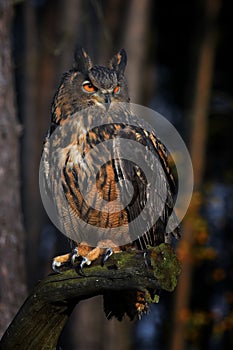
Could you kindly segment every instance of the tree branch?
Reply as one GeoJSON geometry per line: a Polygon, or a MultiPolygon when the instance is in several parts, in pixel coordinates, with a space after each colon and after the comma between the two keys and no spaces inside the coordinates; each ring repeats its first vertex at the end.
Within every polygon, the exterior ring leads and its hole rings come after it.
{"type": "MultiPolygon", "coordinates": [[[[177,283],[177,278],[180,272],[180,266],[175,254],[169,244],[162,244],[154,248],[150,248],[145,255],[143,252],[124,252],[113,255],[106,263],[104,267],[100,267],[100,261],[97,260],[92,266],[85,269],[85,276],[80,275],[75,269],[70,269],[58,274],[51,274],[36,285],[34,289],[21,308],[2,338],[0,345],[1,349],[56,349],[56,345],[61,332],[71,313],[77,303],[82,300],[111,291],[136,290],[149,291],[147,290],[163,289],[169,291],[173,291],[177,283]]],[[[147,303],[155,302],[148,297],[147,303]]]]}

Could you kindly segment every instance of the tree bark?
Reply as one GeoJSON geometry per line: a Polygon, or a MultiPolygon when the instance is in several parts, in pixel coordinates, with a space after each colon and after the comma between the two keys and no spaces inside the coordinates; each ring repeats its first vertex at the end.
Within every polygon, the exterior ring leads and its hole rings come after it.
{"type": "Polygon", "coordinates": [[[147,302],[156,302],[150,299],[150,290],[163,289],[170,291],[174,290],[180,270],[180,266],[175,254],[170,246],[166,244],[161,245],[147,251],[146,258],[142,252],[126,252],[115,254],[109,259],[104,267],[101,267],[99,260],[91,267],[85,269],[85,276],[81,276],[74,269],[66,271],[60,274],[53,274],[47,277],[37,285],[20,310],[4,335],[0,343],[0,347],[5,350],[16,349],[31,349],[35,350],[44,349],[56,349],[56,345],[60,334],[72,311],[77,303],[82,300],[98,295],[113,291],[141,290],[145,292],[147,302]]]}
{"type": "Polygon", "coordinates": [[[0,304],[0,309],[1,313],[0,322],[0,335],[3,333],[22,301],[26,294],[25,279],[24,246],[24,233],[22,225],[22,221],[20,197],[19,164],[19,143],[20,127],[16,118],[16,112],[12,69],[11,48],[11,27],[13,10],[11,0],[2,0],[0,3],[0,112],[1,116],[0,123],[0,184],[1,191],[0,204],[0,304]]]}

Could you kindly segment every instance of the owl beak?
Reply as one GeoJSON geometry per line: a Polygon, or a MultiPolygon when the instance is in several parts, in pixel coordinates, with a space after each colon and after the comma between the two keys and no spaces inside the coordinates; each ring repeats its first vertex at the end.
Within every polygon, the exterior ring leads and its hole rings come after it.
{"type": "Polygon", "coordinates": [[[106,93],[105,96],[105,105],[106,111],[108,111],[111,103],[111,98],[109,93],[106,93]]]}

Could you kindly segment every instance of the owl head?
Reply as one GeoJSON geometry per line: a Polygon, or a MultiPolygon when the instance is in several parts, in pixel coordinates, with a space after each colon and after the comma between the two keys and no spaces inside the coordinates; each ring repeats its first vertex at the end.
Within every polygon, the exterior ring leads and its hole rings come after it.
{"type": "Polygon", "coordinates": [[[54,98],[54,101],[52,109],[52,121],[56,124],[60,124],[60,121],[77,112],[85,108],[92,106],[102,106],[106,109],[108,109],[112,102],[129,102],[128,89],[126,80],[124,73],[127,62],[127,56],[125,50],[121,49],[117,54],[113,56],[109,62],[108,66],[93,65],[92,60],[84,50],[83,48],[78,48],[75,54],[73,69],[64,74],[58,90],[54,98]]]}

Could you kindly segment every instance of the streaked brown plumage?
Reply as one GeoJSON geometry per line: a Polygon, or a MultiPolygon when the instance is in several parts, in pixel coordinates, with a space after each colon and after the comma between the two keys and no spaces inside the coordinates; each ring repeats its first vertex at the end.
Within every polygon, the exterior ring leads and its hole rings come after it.
{"type": "MultiPolygon", "coordinates": [[[[149,222],[147,232],[140,232],[140,225],[135,227],[137,239],[132,239],[130,246],[139,249],[145,249],[149,245],[154,246],[169,240],[165,231],[167,223],[173,209],[176,192],[176,186],[168,159],[166,148],[153,132],[146,130],[138,117],[132,115],[130,108],[123,108],[121,103],[129,102],[128,89],[124,73],[127,59],[125,51],[121,50],[111,60],[108,67],[94,66],[89,57],[83,49],[79,49],[76,54],[74,68],[64,75],[53,102],[51,125],[45,141],[43,155],[44,173],[48,189],[52,196],[59,191],[63,191],[67,204],[65,209],[59,196],[53,199],[60,218],[60,224],[67,236],[73,238],[70,232],[77,230],[77,218],[81,218],[83,222],[93,226],[106,229],[105,234],[93,249],[85,243],[85,233],[82,241],[75,242],[76,248],[73,259],[77,256],[83,257],[82,266],[89,263],[105,253],[106,248],[112,248],[111,253],[124,250],[126,246],[116,244],[124,234],[131,238],[132,233],[128,228],[129,223],[134,221],[145,207],[147,199],[146,192],[148,181],[142,169],[135,163],[119,156],[122,151],[122,146],[117,143],[118,139],[137,142],[154,155],[161,165],[159,176],[160,191],[164,191],[165,195],[161,215],[155,224],[151,227],[149,222]],[[124,207],[114,208],[113,212],[96,209],[99,194],[110,206],[118,198],[124,180],[128,180],[132,184],[133,192],[132,200],[124,207]],[[83,195],[79,185],[90,178],[98,164],[98,160],[101,165],[98,170],[95,185],[90,189],[88,202],[83,195]],[[103,152],[109,152],[104,142],[108,140],[114,143],[113,152],[109,160],[102,164],[103,152]],[[107,117],[108,122],[89,128],[94,118],[107,117]],[[117,228],[118,232],[115,240],[107,234],[113,228],[117,228]],[[93,163],[87,163],[85,157],[90,154],[94,154],[93,163]],[[118,114],[122,115],[120,121],[116,122],[118,114]],[[103,145],[102,151],[98,150],[99,144],[103,145]],[[134,121],[132,126],[132,117],[134,121]]],[[[108,295],[105,296],[105,308],[108,318],[115,316],[120,319],[126,314],[131,318],[147,309],[142,297],[137,297],[138,293],[133,292],[135,298],[124,296],[120,293],[115,293],[110,304],[108,295]],[[113,307],[113,300],[119,303],[119,308],[113,307]],[[133,301],[131,306],[127,304],[129,300],[133,301]]],[[[56,269],[63,264],[72,259],[72,254],[54,258],[53,267],[56,269]]],[[[139,150],[138,158],[146,156],[139,150]]],[[[152,167],[150,159],[146,160],[148,167],[152,167]]],[[[124,190],[127,194],[129,189],[126,184],[124,190]]],[[[178,228],[173,234],[178,237],[178,228]]],[[[151,207],[151,213],[156,209],[151,207]]]]}

